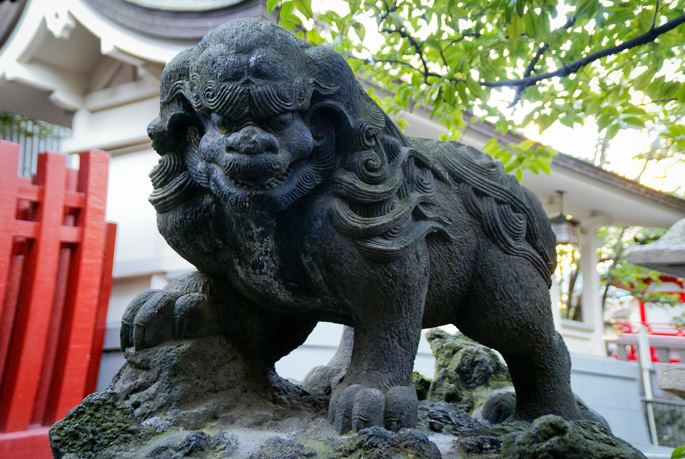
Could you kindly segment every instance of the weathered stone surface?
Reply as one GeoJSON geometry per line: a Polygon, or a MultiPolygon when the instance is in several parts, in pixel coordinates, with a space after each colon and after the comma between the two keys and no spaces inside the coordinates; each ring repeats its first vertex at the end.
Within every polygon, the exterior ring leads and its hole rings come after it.
{"type": "Polygon", "coordinates": [[[419,403],[418,430],[403,429],[396,433],[377,427],[360,430],[358,434],[340,437],[327,419],[326,408],[329,397],[309,394],[300,387],[283,380],[273,373],[257,379],[226,337],[213,337],[177,342],[139,351],[128,350],[126,354],[128,360],[107,391],[91,395],[51,429],[51,441],[55,459],[167,459],[194,458],[277,459],[397,458],[442,458],[446,459],[532,457],[540,450],[575,454],[575,446],[567,444],[583,437],[579,451],[584,452],[597,440],[603,444],[596,447],[606,457],[642,457],[626,455],[627,445],[611,436],[604,427],[586,422],[569,424],[557,417],[552,424],[559,439],[548,433],[551,428],[516,424],[483,425],[455,404],[442,401],[424,401],[419,403]],[[192,361],[205,362],[199,369],[191,366],[192,361]],[[223,371],[224,365],[231,365],[232,371],[223,371]],[[525,434],[531,429],[538,433],[525,434]]]}
{"type": "Polygon", "coordinates": [[[418,425],[420,429],[426,432],[432,431],[448,435],[458,435],[462,430],[477,429],[483,425],[476,421],[463,410],[454,404],[441,401],[425,401],[419,404],[419,416],[418,425]]]}
{"type": "Polygon", "coordinates": [[[250,459],[270,459],[274,458],[295,459],[303,459],[316,457],[317,453],[313,450],[308,448],[294,440],[288,440],[278,437],[271,437],[254,453],[250,457],[250,459]]]}
{"type": "Polygon", "coordinates": [[[673,394],[685,399],[685,364],[656,363],[655,365],[657,381],[659,388],[673,394]]]}
{"type": "Polygon", "coordinates": [[[629,262],[665,273],[681,277],[685,277],[685,218],[675,223],[661,238],[654,242],[646,245],[629,247],[625,252],[625,257],[629,262]]]}
{"type": "Polygon", "coordinates": [[[442,457],[436,445],[431,442],[425,434],[412,429],[403,429],[396,433],[391,432],[376,426],[366,429],[360,430],[357,435],[347,438],[343,438],[335,444],[333,457],[338,458],[363,459],[374,457],[380,459],[407,459],[411,458],[438,459],[442,457]]]}
{"type": "Polygon", "coordinates": [[[472,340],[460,333],[453,335],[437,328],[429,331],[426,335],[436,359],[436,375],[431,384],[428,396],[429,400],[437,401],[442,400],[456,404],[464,410],[470,413],[482,405],[489,395],[495,390],[512,385],[507,367],[492,350],[472,340]]]}
{"type": "Polygon", "coordinates": [[[643,454],[626,442],[613,436],[603,425],[586,421],[578,421],[568,422],[557,416],[545,416],[535,421],[529,429],[510,433],[502,438],[502,444],[501,457],[509,459],[540,459],[553,458],[576,459],[633,459],[644,458],[643,454]]]}
{"type": "MultiPolygon", "coordinates": [[[[516,402],[516,395],[513,387],[508,387],[492,392],[482,405],[472,413],[475,419],[486,424],[498,423],[502,423],[510,419],[514,414],[514,410],[516,402]]],[[[611,432],[611,428],[607,420],[600,414],[591,408],[576,394],[574,394],[575,400],[582,417],[585,420],[601,424],[611,432]]]]}
{"type": "Polygon", "coordinates": [[[457,443],[456,451],[466,459],[492,459],[496,458],[509,459],[544,459],[553,458],[576,459],[634,459],[645,458],[642,453],[623,440],[613,436],[603,425],[589,421],[566,421],[559,417],[550,415],[539,418],[529,426],[518,424],[502,424],[463,429],[457,443]]]}
{"type": "Polygon", "coordinates": [[[56,458],[60,458],[69,453],[74,454],[79,458],[86,459],[105,456],[99,454],[109,448],[124,448],[148,439],[154,435],[154,428],[141,428],[140,424],[135,418],[133,409],[122,401],[116,392],[108,390],[90,395],[83,400],[81,404],[70,411],[65,417],[50,429],[50,440],[53,453],[56,458]]]}
{"type": "Polygon", "coordinates": [[[432,381],[424,376],[417,372],[413,372],[413,378],[414,384],[417,392],[417,396],[420,401],[427,399],[430,388],[432,381]]]}
{"type": "Polygon", "coordinates": [[[249,427],[266,424],[282,418],[307,414],[325,416],[328,398],[310,394],[299,387],[282,379],[272,372],[266,373],[257,372],[227,338],[218,335],[212,337],[166,343],[160,346],[139,351],[127,350],[125,354],[127,362],[114,378],[110,389],[120,395],[123,401],[134,409],[135,417],[141,421],[152,418],[188,429],[196,429],[212,421],[221,420],[231,424],[249,427]]]}

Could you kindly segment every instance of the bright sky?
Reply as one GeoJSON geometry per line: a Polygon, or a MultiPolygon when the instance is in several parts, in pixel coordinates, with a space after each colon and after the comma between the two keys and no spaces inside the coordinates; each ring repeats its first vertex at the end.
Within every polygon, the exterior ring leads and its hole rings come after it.
{"type": "MultiPolygon", "coordinates": [[[[550,146],[561,152],[577,157],[590,160],[594,159],[598,137],[597,129],[593,120],[589,119],[587,124],[571,129],[556,122],[540,136],[537,126],[531,125],[523,129],[523,134],[529,138],[550,146]]],[[[631,179],[637,178],[645,162],[631,159],[638,153],[648,151],[653,138],[647,133],[634,129],[624,129],[619,132],[611,142],[607,152],[607,163],[604,167],[631,179]]],[[[685,192],[685,164],[676,165],[673,159],[656,164],[650,164],[643,174],[640,183],[647,186],[669,192],[680,189],[680,193],[685,192]]],[[[358,20],[366,27],[365,45],[371,50],[379,48],[383,40],[377,30],[375,20],[369,17],[358,20]]],[[[515,118],[521,119],[524,115],[523,110],[510,109],[506,108],[513,99],[513,89],[510,94],[497,97],[497,92],[490,102],[515,118]]],[[[312,0],[314,11],[332,9],[341,14],[348,14],[347,4],[339,0],[312,0]]],[[[555,20],[560,24],[552,23],[551,28],[560,26],[565,20],[562,10],[555,20]]]]}

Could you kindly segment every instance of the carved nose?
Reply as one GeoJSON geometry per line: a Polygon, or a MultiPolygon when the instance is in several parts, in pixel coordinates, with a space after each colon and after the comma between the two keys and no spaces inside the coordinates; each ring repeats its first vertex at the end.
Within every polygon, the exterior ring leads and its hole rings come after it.
{"type": "Polygon", "coordinates": [[[255,126],[248,126],[228,137],[227,142],[227,150],[250,155],[254,155],[262,153],[278,153],[278,145],[276,139],[270,134],[255,126]]]}

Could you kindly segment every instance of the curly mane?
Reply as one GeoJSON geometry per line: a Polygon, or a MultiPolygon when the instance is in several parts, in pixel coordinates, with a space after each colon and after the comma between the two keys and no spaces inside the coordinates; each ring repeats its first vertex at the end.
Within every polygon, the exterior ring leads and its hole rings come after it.
{"type": "Polygon", "coordinates": [[[388,121],[388,126],[370,148],[352,153],[346,162],[347,167],[335,172],[333,190],[340,198],[335,204],[331,213],[334,225],[338,231],[354,239],[362,252],[372,259],[387,260],[403,255],[429,233],[436,232],[451,240],[458,237],[448,209],[436,198],[435,180],[456,185],[468,212],[480,223],[485,234],[505,253],[524,258],[532,264],[549,285],[556,266],[555,239],[541,205],[536,196],[517,182],[515,178],[506,174],[501,163],[473,148],[453,142],[442,142],[420,139],[407,139],[388,121]],[[430,158],[420,151],[431,152],[430,158]]]}

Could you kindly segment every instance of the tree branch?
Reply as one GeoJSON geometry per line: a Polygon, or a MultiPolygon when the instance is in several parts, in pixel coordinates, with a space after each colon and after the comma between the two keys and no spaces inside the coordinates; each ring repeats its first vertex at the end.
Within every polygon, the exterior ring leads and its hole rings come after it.
{"type": "MultiPolygon", "coordinates": [[[[537,49],[536,55],[533,58],[529,63],[524,73],[524,78],[529,78],[533,71],[535,66],[548,48],[549,50],[549,43],[545,43],[537,49]]],[[[516,106],[525,91],[526,86],[518,86],[515,97],[511,104],[510,103],[509,108],[516,106]]]]}
{"type": "MultiPolygon", "coordinates": [[[[356,56],[349,54],[342,54],[348,58],[352,58],[360,60],[368,65],[379,62],[392,64],[398,67],[408,68],[416,70],[415,66],[408,62],[392,59],[377,58],[375,57],[367,59],[362,59],[356,56]]],[[[428,71],[424,72],[421,72],[425,78],[429,77],[444,78],[444,76],[440,74],[428,71]]],[[[466,81],[456,79],[453,81],[466,81]]]]}
{"type": "Polygon", "coordinates": [[[428,69],[428,65],[423,54],[422,46],[418,43],[416,39],[403,29],[398,29],[400,28],[394,30],[386,28],[384,28],[380,31],[390,34],[394,33],[398,33],[402,37],[408,40],[414,48],[420,59],[424,70],[422,73],[424,77],[424,83],[429,84],[427,80],[430,73],[428,69]]]}
{"type": "Polygon", "coordinates": [[[506,80],[494,82],[489,82],[481,80],[480,85],[493,88],[498,87],[521,87],[525,88],[534,85],[540,81],[556,77],[564,77],[577,72],[581,68],[591,63],[604,57],[620,53],[621,52],[653,41],[660,35],[674,29],[685,22],[685,13],[674,19],[641,35],[618,45],[614,46],[592,53],[565,66],[553,72],[548,72],[516,80],[506,80]]]}

